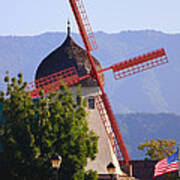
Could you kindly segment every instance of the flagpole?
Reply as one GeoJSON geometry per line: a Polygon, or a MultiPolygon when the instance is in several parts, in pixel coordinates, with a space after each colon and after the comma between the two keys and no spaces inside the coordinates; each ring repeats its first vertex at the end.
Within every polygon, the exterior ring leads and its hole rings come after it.
{"type": "Polygon", "coordinates": [[[177,145],[178,158],[178,175],[177,179],[180,179],[180,165],[179,152],[179,144],[177,144],[178,146],[177,145]]]}
{"type": "Polygon", "coordinates": [[[178,153],[178,179],[180,179],[180,165],[179,152],[179,144],[177,149],[178,153]]]}

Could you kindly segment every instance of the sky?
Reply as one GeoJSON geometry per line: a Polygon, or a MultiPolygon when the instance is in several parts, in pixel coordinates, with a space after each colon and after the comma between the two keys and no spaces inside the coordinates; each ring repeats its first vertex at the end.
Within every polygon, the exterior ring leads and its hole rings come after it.
{"type": "MultiPolygon", "coordinates": [[[[84,4],[86,8],[89,20],[94,31],[103,31],[107,33],[117,33],[121,31],[128,30],[137,30],[152,29],[160,31],[167,33],[180,33],[180,0],[83,0],[84,4]]],[[[68,0],[0,0],[0,35],[37,35],[46,32],[62,32],[66,31],[66,24],[68,18],[71,22],[72,32],[78,32],[68,0]]]]}

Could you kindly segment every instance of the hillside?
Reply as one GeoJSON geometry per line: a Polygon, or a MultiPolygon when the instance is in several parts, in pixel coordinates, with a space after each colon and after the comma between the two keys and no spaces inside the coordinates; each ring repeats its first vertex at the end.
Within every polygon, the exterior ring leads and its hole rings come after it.
{"type": "MultiPolygon", "coordinates": [[[[179,47],[180,43],[180,34],[167,34],[160,32],[149,30],[144,31],[126,31],[115,34],[107,34],[103,32],[99,32],[95,33],[96,38],[98,43],[99,49],[93,53],[102,64],[105,67],[124,60],[130,57],[135,56],[154,49],[164,47],[166,50],[169,60],[169,64],[157,68],[153,70],[142,73],[119,81],[115,81],[111,72],[106,73],[106,90],[112,104],[113,108],[116,113],[143,112],[157,113],[164,112],[171,112],[179,114],[180,100],[179,92],[180,88],[179,78],[180,74],[180,63],[179,59],[180,55],[179,47]]],[[[34,79],[34,75],[37,68],[42,59],[48,55],[51,51],[61,45],[67,35],[62,32],[57,33],[47,33],[35,36],[18,37],[14,36],[8,36],[0,37],[0,88],[3,88],[2,80],[7,69],[12,75],[16,75],[19,71],[23,73],[26,81],[31,81],[34,79]]],[[[77,34],[73,34],[72,36],[78,44],[82,44],[80,38],[77,34]]]]}
{"type": "Polygon", "coordinates": [[[141,159],[144,157],[145,153],[137,149],[137,146],[146,139],[147,140],[159,138],[162,139],[170,139],[170,138],[174,139],[178,144],[180,141],[179,131],[180,127],[180,116],[174,114],[164,113],[155,114],[143,113],[135,113],[130,114],[116,114],[116,117],[123,137],[131,158],[137,160],[137,159],[141,159]]]}

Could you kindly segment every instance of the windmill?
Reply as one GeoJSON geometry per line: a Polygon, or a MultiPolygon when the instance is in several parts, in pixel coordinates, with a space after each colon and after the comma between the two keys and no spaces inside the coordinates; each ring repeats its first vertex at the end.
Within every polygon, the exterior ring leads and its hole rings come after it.
{"type": "Polygon", "coordinates": [[[103,84],[100,78],[101,74],[106,71],[112,70],[115,78],[117,80],[158,66],[168,63],[168,60],[164,49],[159,49],[142,55],[137,57],[132,58],[103,69],[98,70],[92,57],[91,52],[97,49],[98,47],[88,19],[84,5],[82,0],[69,0],[72,9],[86,50],[87,55],[91,65],[91,72],[88,74],[83,76],[79,76],[75,67],[74,66],[41,78],[29,84],[26,90],[30,91],[31,96],[35,98],[39,96],[39,93],[43,88],[45,93],[54,92],[52,91],[58,90],[60,85],[59,78],[61,78],[67,85],[71,86],[85,79],[90,78],[96,80],[100,90],[100,95],[96,97],[96,104],[101,118],[107,133],[111,140],[112,149],[116,155],[118,160],[123,160],[123,164],[129,164],[130,158],[121,134],[115,117],[113,111],[109,102],[108,97],[104,90],[103,84]]]}

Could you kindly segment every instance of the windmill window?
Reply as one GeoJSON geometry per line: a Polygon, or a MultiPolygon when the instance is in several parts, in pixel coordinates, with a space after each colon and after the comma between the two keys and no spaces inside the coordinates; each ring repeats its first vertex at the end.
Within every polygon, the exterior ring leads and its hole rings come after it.
{"type": "Polygon", "coordinates": [[[95,109],[95,101],[94,97],[89,97],[88,100],[88,108],[91,109],[95,109]]]}

